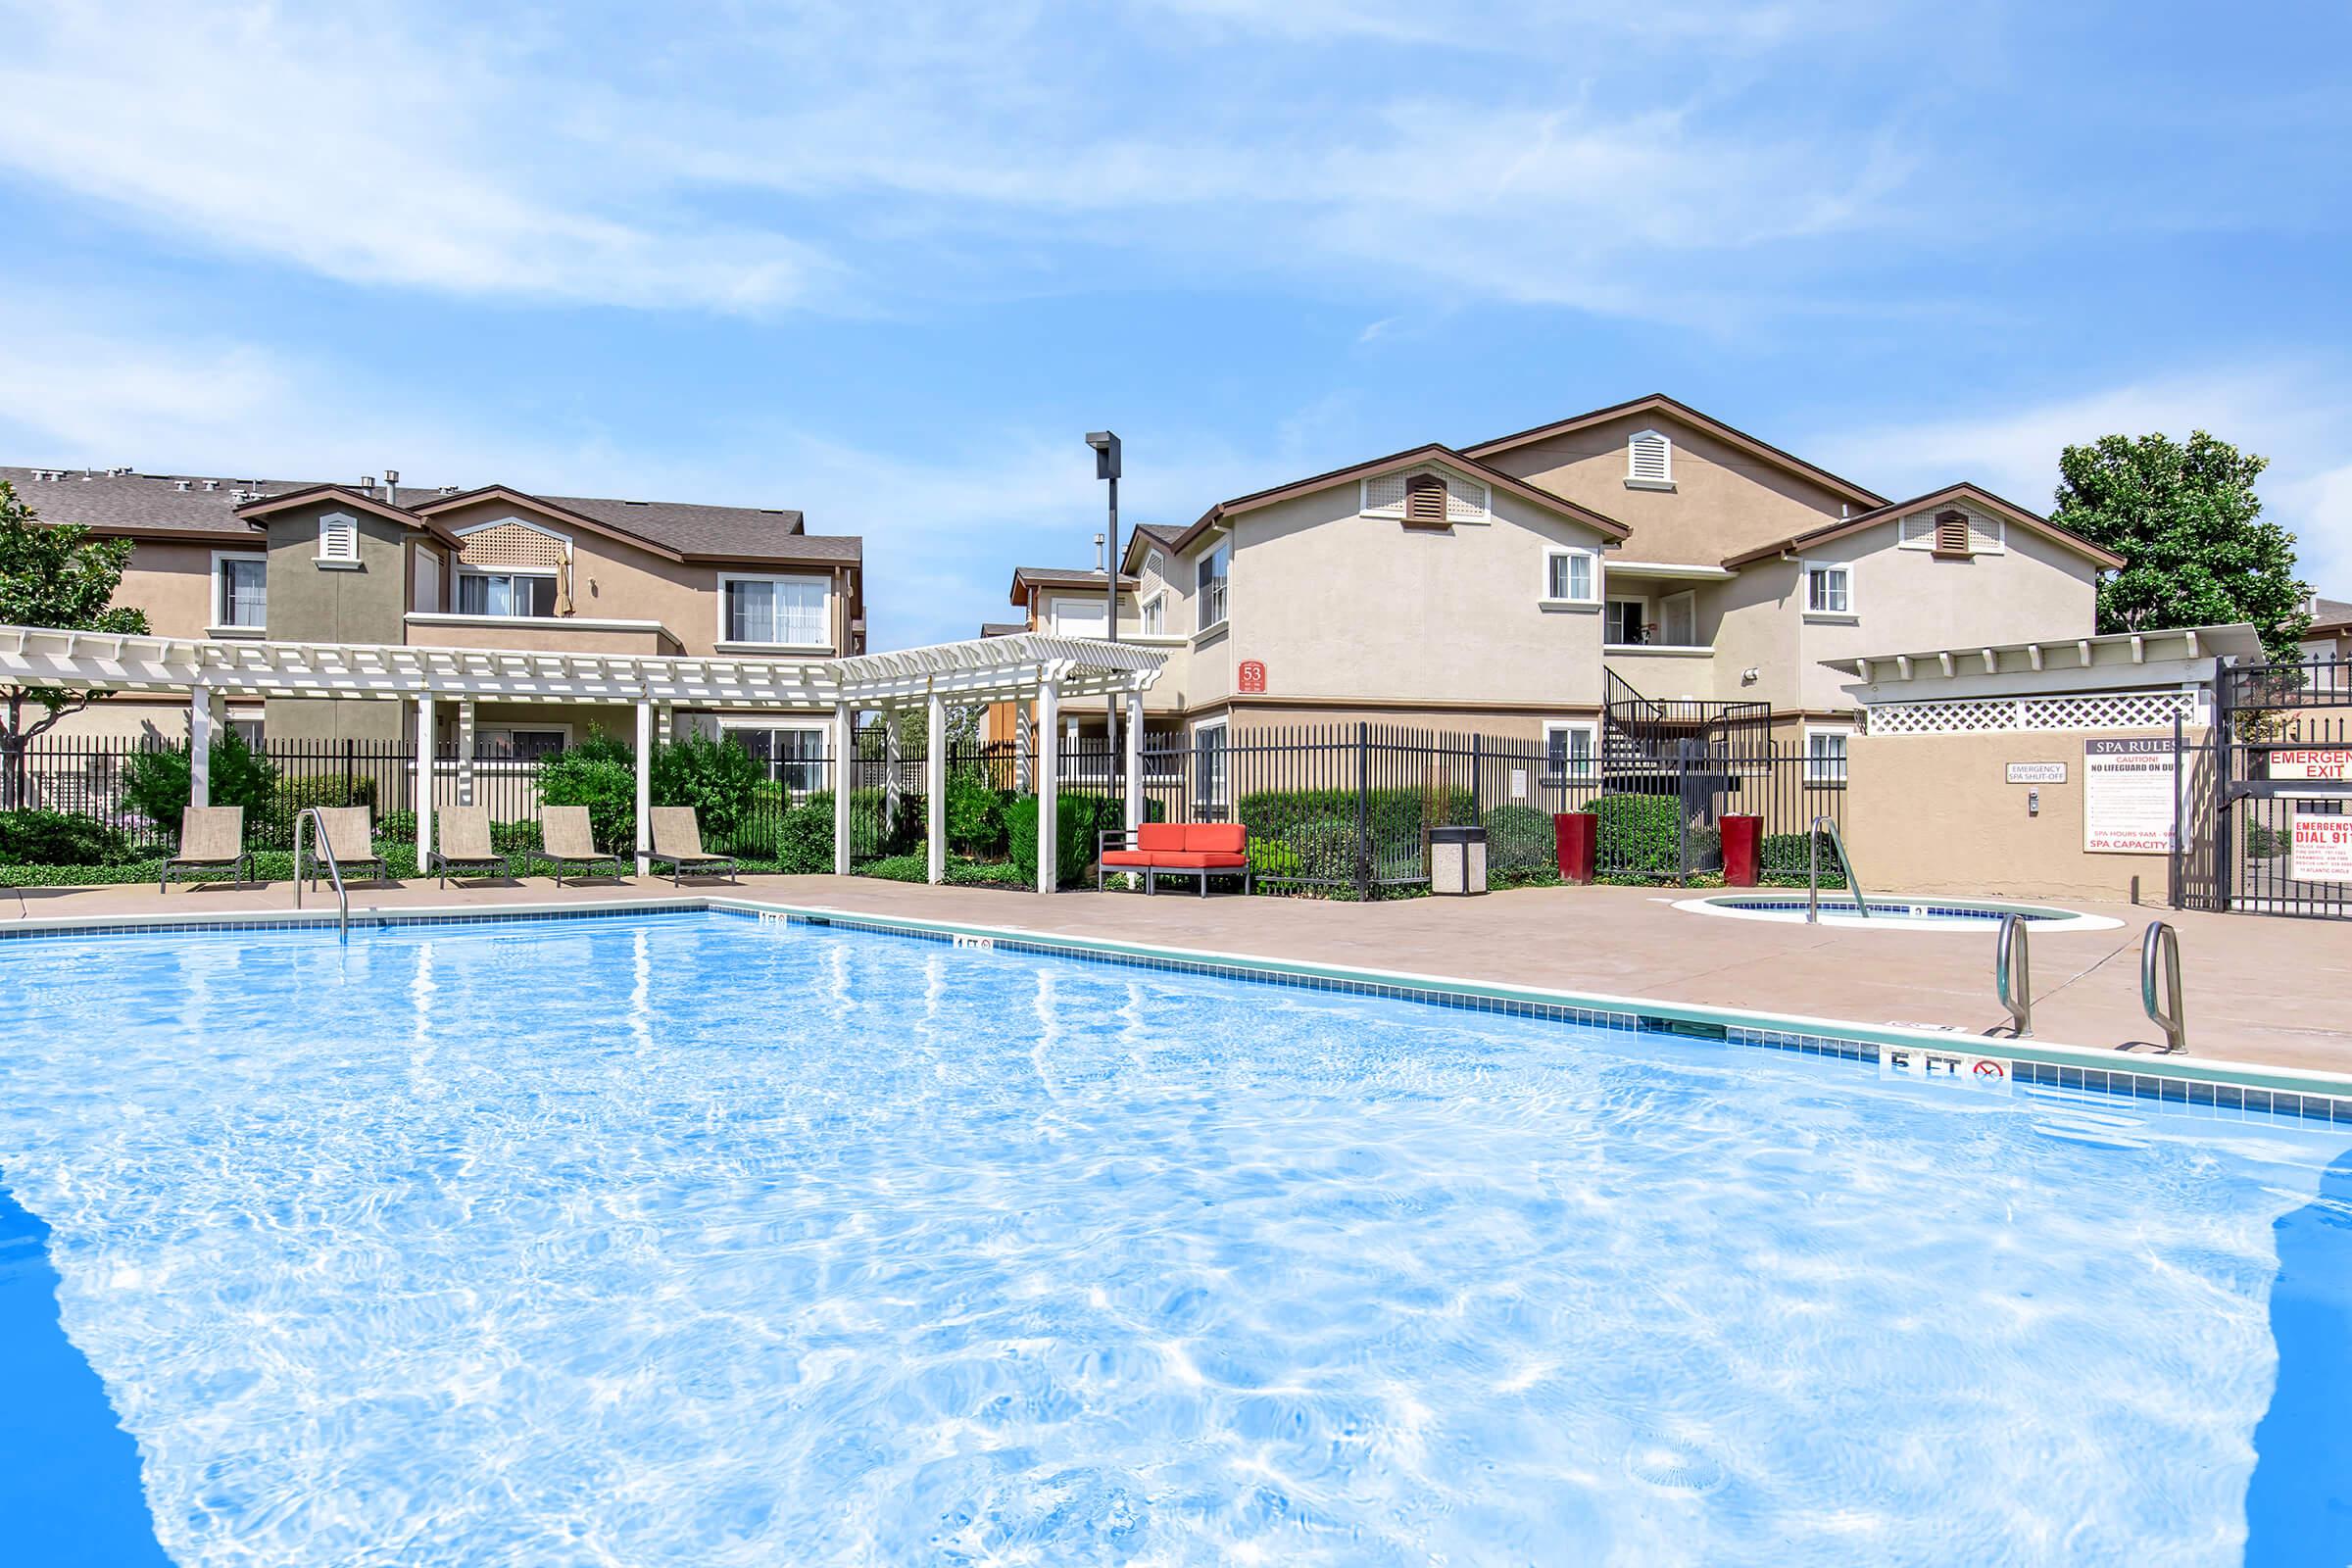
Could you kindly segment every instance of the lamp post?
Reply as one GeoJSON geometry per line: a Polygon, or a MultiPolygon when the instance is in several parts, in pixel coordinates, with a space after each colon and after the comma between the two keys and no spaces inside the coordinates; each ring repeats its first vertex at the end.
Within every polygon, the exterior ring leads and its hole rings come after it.
{"type": "MultiPolygon", "coordinates": [[[[1117,611],[1117,583],[1121,554],[1118,517],[1118,486],[1121,475],[1121,442],[1114,432],[1105,430],[1087,433],[1085,441],[1096,453],[1098,478],[1107,481],[1108,513],[1104,560],[1107,641],[1118,641],[1117,611]]],[[[1118,700],[1115,693],[1106,695],[1106,759],[1114,776],[1117,768],[1118,747],[1118,700]]]]}

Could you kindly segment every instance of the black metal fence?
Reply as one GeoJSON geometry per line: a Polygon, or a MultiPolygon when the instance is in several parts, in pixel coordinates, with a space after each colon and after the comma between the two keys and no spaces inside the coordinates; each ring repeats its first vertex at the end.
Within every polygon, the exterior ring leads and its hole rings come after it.
{"type": "Polygon", "coordinates": [[[2203,749],[2182,741],[2180,762],[2192,833],[2176,879],[2177,897],[2185,906],[2325,918],[2352,918],[2352,888],[2321,843],[2352,808],[2352,661],[2318,658],[2239,665],[2222,670],[2214,735],[2203,749]]]}

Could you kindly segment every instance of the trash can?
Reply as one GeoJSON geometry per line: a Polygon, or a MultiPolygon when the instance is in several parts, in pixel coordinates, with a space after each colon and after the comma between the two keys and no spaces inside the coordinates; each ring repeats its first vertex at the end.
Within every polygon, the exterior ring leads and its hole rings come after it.
{"type": "Polygon", "coordinates": [[[1591,812],[1554,813],[1556,865],[1563,881],[1575,884],[1589,884],[1593,880],[1597,838],[1597,814],[1591,812]]]}
{"type": "Polygon", "coordinates": [[[1726,885],[1736,887],[1752,887],[1758,884],[1760,843],[1762,818],[1758,815],[1726,814],[1720,818],[1723,870],[1726,885]]]}
{"type": "Polygon", "coordinates": [[[1487,893],[1487,829],[1482,826],[1430,827],[1427,839],[1434,895],[1474,895],[1487,893]]]}

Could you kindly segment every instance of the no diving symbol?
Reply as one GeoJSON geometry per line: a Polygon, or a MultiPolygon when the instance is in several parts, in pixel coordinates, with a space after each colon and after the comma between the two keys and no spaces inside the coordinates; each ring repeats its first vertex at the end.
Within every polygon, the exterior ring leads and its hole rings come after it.
{"type": "Polygon", "coordinates": [[[2005,1076],[2005,1069],[2002,1063],[1990,1058],[1978,1058],[1971,1069],[1978,1079],[1999,1079],[2005,1076]]]}

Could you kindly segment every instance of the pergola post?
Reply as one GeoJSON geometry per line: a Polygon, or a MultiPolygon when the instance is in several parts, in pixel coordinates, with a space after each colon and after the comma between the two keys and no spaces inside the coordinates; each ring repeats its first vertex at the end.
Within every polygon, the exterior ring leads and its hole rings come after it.
{"type": "Polygon", "coordinates": [[[1014,702],[1014,774],[1013,787],[1016,793],[1027,793],[1032,787],[1032,740],[1031,736],[1032,712],[1030,700],[1025,695],[1014,702]]]}
{"type": "Polygon", "coordinates": [[[650,813],[652,806],[651,773],[654,737],[654,702],[641,698],[635,705],[635,728],[634,829],[635,874],[641,877],[649,875],[651,841],[650,813]]]}
{"type": "Polygon", "coordinates": [[[459,804],[469,807],[474,804],[475,733],[475,703],[470,697],[459,700],[457,713],[457,791],[459,804]]]}
{"type": "Polygon", "coordinates": [[[926,771],[926,848],[927,881],[935,886],[946,881],[946,797],[947,793],[946,708],[945,697],[934,689],[927,696],[926,771]]]}
{"type": "Polygon", "coordinates": [[[210,687],[200,684],[191,687],[189,728],[190,739],[191,806],[210,807],[210,749],[213,731],[212,693],[210,687]]]}
{"type": "Polygon", "coordinates": [[[416,830],[416,860],[419,876],[427,863],[432,845],[435,782],[435,699],[428,693],[417,696],[416,720],[416,797],[415,813],[416,830]]]}
{"type": "Polygon", "coordinates": [[[855,742],[852,706],[845,702],[836,704],[833,726],[834,773],[834,874],[845,876],[850,874],[852,861],[851,802],[855,769],[853,750],[855,742]]]}
{"type": "Polygon", "coordinates": [[[1143,820],[1142,774],[1143,700],[1140,690],[1127,693],[1124,743],[1125,791],[1124,825],[1131,835],[1143,820]]]}
{"type": "Polygon", "coordinates": [[[1058,774],[1058,681],[1050,673],[1040,680],[1039,691],[1038,756],[1036,760],[1038,811],[1038,892],[1051,894],[1058,890],[1057,837],[1058,774]]]}

